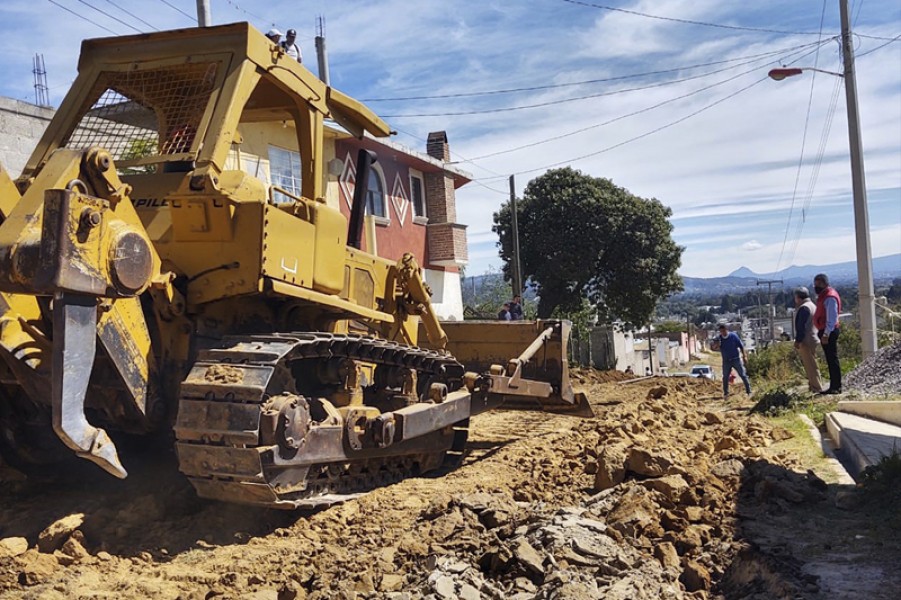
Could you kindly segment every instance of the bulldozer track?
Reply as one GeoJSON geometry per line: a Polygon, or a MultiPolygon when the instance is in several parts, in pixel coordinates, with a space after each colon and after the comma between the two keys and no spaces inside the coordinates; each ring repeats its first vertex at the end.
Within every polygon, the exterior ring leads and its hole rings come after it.
{"type": "Polygon", "coordinates": [[[301,508],[316,509],[343,502],[374,488],[444,466],[448,468],[460,463],[468,434],[468,419],[449,427],[383,448],[350,449],[343,423],[312,423],[292,453],[266,437],[266,423],[280,407],[306,405],[306,399],[296,393],[291,367],[295,361],[318,361],[341,358],[373,364],[415,369],[419,378],[442,382],[452,389],[461,387],[463,367],[450,355],[379,339],[350,334],[294,333],[227,337],[219,347],[202,350],[181,387],[176,431],[179,466],[201,497],[273,508],[294,509],[301,508]]]}

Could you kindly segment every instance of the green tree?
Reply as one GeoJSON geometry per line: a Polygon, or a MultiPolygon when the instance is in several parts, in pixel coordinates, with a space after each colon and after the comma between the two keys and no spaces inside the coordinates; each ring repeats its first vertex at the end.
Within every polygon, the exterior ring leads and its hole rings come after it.
{"type": "MultiPolygon", "coordinates": [[[[571,168],[549,170],[528,184],[517,208],[523,276],[535,282],[540,299],[537,316],[544,318],[557,311],[579,311],[584,297],[594,306],[600,321],[608,321],[617,318],[631,324],[647,323],[658,301],[682,289],[682,281],[676,271],[680,264],[682,249],[672,239],[671,210],[655,199],[640,198],[606,179],[591,177],[571,168]]],[[[510,279],[512,255],[511,210],[506,203],[494,216],[494,230],[498,235],[505,276],[510,279]]]]}
{"type": "Polygon", "coordinates": [[[732,298],[728,293],[722,296],[720,305],[721,311],[725,313],[735,312],[735,304],[732,298]]]}

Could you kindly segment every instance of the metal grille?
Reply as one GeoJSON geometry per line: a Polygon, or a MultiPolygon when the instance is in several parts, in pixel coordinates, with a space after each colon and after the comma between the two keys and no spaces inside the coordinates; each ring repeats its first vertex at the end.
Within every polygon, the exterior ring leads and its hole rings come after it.
{"type": "Polygon", "coordinates": [[[98,145],[109,151],[115,160],[128,160],[157,155],[169,155],[189,152],[216,82],[217,63],[196,63],[176,65],[141,71],[121,72],[106,72],[100,78],[92,98],[98,98],[85,113],[65,144],[67,148],[80,149],[98,145]]]}

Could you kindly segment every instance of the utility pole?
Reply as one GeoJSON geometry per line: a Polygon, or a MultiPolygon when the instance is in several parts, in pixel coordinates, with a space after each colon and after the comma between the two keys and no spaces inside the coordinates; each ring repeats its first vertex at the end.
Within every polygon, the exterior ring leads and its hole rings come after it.
{"type": "Polygon", "coordinates": [[[210,5],[210,0],[196,0],[196,4],[198,19],[198,27],[207,27],[212,25],[210,5]]]}
{"type": "Polygon", "coordinates": [[[759,280],[755,281],[757,286],[763,285],[767,285],[767,292],[769,303],[768,311],[769,317],[770,343],[775,343],[775,310],[774,297],[772,293],[772,285],[776,283],[783,284],[783,279],[775,280],[759,280]]]}
{"type": "Polygon", "coordinates": [[[855,222],[859,304],[862,351],[864,358],[872,354],[877,350],[875,306],[866,188],[863,161],[853,48],[848,4],[848,0],[840,0],[842,40],[841,44],[844,63],[844,79],[848,120],[854,214],[855,222]]]}
{"type": "Polygon", "coordinates": [[[515,185],[514,175],[510,175],[509,179],[510,197],[511,216],[513,247],[513,271],[512,275],[513,281],[513,296],[521,295],[523,288],[520,255],[518,224],[518,212],[516,200],[515,185]]]}
{"type": "Polygon", "coordinates": [[[325,85],[330,85],[330,80],[324,26],[324,16],[318,17],[318,34],[315,39],[315,45],[317,57],[319,78],[325,85]]]}

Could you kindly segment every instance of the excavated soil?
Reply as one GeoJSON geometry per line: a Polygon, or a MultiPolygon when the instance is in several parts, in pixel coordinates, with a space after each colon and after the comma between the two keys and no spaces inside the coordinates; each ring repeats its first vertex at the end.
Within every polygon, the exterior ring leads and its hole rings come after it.
{"type": "Polygon", "coordinates": [[[154,447],[128,450],[130,478],[117,482],[94,470],[72,469],[65,481],[24,480],[8,467],[0,475],[0,595],[5,598],[329,599],[334,598],[450,599],[741,598],[893,597],[901,582],[899,546],[880,536],[878,551],[867,545],[868,524],[853,491],[825,483],[779,447],[792,433],[746,411],[717,406],[718,387],[707,380],[656,378],[618,383],[613,376],[582,371],[574,376],[585,386],[598,417],[589,419],[529,412],[499,411],[475,417],[465,464],[452,472],[403,481],[342,505],[310,514],[285,513],[200,501],[178,474],[171,451],[154,447]]]}

